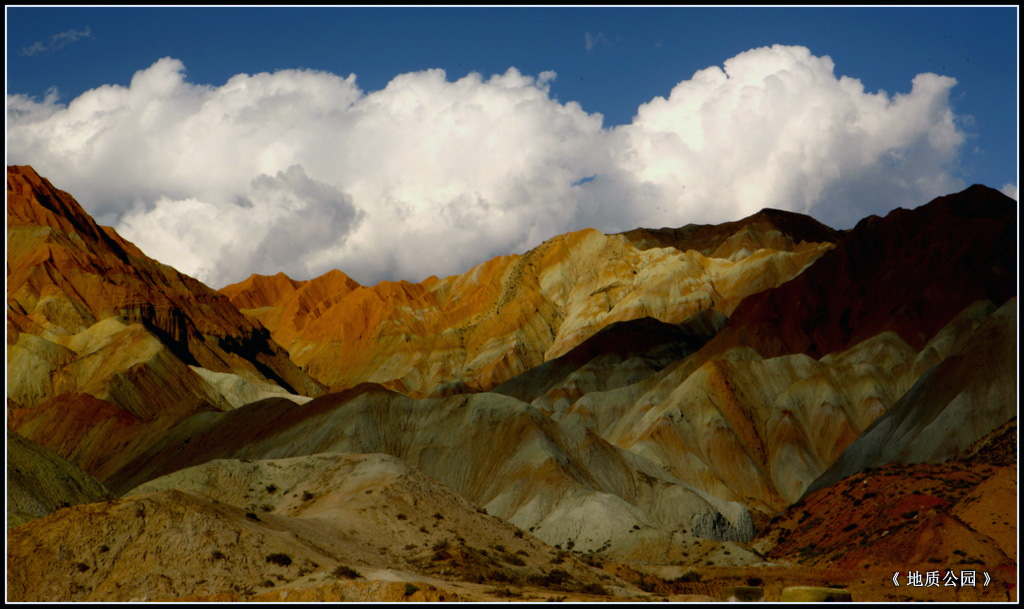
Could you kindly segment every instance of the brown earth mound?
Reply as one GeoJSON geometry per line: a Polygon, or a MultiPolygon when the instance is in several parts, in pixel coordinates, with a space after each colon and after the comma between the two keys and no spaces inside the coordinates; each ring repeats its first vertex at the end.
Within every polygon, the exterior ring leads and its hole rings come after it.
{"type": "Polygon", "coordinates": [[[483,584],[608,594],[604,586],[616,583],[613,578],[481,511],[445,486],[387,455],[324,454],[265,461],[218,461],[154,481],[123,499],[69,508],[9,531],[8,601],[116,601],[188,598],[210,600],[457,600],[459,596],[446,590],[448,582],[468,581],[483,584]]]}

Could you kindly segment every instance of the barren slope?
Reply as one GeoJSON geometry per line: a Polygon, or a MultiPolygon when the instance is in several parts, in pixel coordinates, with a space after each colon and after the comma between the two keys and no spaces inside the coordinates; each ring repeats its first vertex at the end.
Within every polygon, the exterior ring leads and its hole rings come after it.
{"type": "MultiPolygon", "coordinates": [[[[540,588],[599,591],[603,582],[613,583],[614,579],[560,553],[510,525],[476,510],[468,501],[396,459],[383,455],[326,454],[262,462],[218,461],[153,482],[124,499],[70,508],[9,531],[8,601],[117,601],[224,595],[235,600],[261,593],[291,591],[298,599],[323,593],[325,584],[342,597],[387,601],[388,582],[412,583],[468,580],[492,585],[513,582],[540,588]],[[556,580],[549,578],[555,561],[563,575],[556,580]]],[[[445,588],[419,583],[424,593],[406,592],[401,600],[445,600],[445,588]]]]}
{"type": "Polygon", "coordinates": [[[777,516],[752,544],[773,560],[794,565],[860,570],[867,568],[928,571],[977,571],[979,588],[983,580],[981,572],[988,571],[1000,589],[1015,588],[1017,527],[1016,424],[1015,418],[965,451],[962,457],[939,464],[889,465],[852,475],[835,484],[812,493],[777,516]]]}
{"type": "MultiPolygon", "coordinates": [[[[271,399],[226,413],[205,413],[186,420],[141,458],[111,478],[111,487],[120,492],[164,474],[219,458],[278,458],[332,451],[391,454],[448,485],[474,503],[553,544],[571,544],[581,551],[606,551],[627,555],[637,547],[656,545],[666,552],[688,551],[697,536],[724,539],[746,539],[753,533],[749,516],[740,504],[722,501],[687,486],[644,459],[615,448],[580,426],[561,426],[537,410],[511,398],[490,393],[419,400],[363,386],[342,394],[331,394],[299,406],[271,399]]],[[[751,556],[737,550],[736,560],[749,560],[751,556]]]]}
{"type": "Polygon", "coordinates": [[[54,279],[30,314],[17,311],[35,302],[28,296],[10,306],[9,427],[41,439],[119,492],[143,493],[117,502],[71,508],[16,529],[19,598],[114,599],[149,588],[148,597],[214,600],[445,600],[508,597],[504,584],[584,594],[583,587],[608,580],[551,578],[554,560],[570,560],[542,543],[585,552],[589,559],[674,563],[677,569],[703,565],[724,570],[716,583],[627,578],[662,594],[720,594],[725,579],[761,563],[762,557],[741,544],[767,525],[752,547],[779,565],[814,567],[817,584],[885,570],[990,567],[1003,578],[995,597],[1015,594],[1016,467],[1007,430],[963,450],[1015,413],[1016,205],[992,189],[974,187],[918,208],[865,219],[834,248],[838,234],[804,217],[768,210],[734,224],[610,235],[585,230],[555,238],[521,256],[498,257],[458,277],[360,286],[339,271],[308,281],[256,276],[223,290],[247,316],[265,325],[303,367],[343,391],[301,403],[273,397],[272,374],[196,364],[230,340],[196,338],[153,311],[73,325],[94,313],[60,290],[93,285],[54,279]],[[296,544],[292,572],[265,561],[281,539],[296,544]],[[124,543],[124,562],[92,531],[93,522],[124,543]],[[325,574],[341,563],[370,577],[339,582],[325,574]],[[959,462],[893,467],[907,460],[941,461],[960,454],[959,462]],[[235,539],[229,553],[209,544],[235,539]],[[408,596],[403,581],[422,582],[408,596]]]}
{"type": "Polygon", "coordinates": [[[111,493],[93,478],[77,467],[53,452],[16,434],[8,432],[6,453],[7,527],[15,526],[49,514],[63,507],[99,501],[112,498],[111,493]]]}

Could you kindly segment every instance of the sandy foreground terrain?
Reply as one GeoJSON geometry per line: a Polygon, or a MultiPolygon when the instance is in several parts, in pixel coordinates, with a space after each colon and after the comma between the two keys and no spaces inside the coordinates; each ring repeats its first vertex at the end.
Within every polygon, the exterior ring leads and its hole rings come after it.
{"type": "Polygon", "coordinates": [[[462,602],[721,602],[726,601],[725,588],[733,586],[748,586],[759,581],[766,602],[779,602],[784,588],[800,586],[831,587],[848,591],[855,602],[1017,602],[1016,586],[1007,582],[1017,579],[1010,569],[1000,569],[992,574],[990,586],[983,586],[983,575],[974,587],[944,587],[940,577],[939,586],[915,587],[906,585],[905,571],[901,572],[900,587],[893,586],[892,578],[895,570],[871,569],[856,573],[835,569],[805,569],[797,567],[759,567],[737,568],[704,567],[697,570],[675,565],[608,565],[605,571],[618,574],[635,583],[636,587],[619,587],[609,594],[598,595],[533,587],[502,586],[446,581],[429,578],[401,579],[402,574],[387,572],[367,574],[373,581],[318,582],[313,578],[303,588],[285,588],[246,595],[239,594],[198,596],[153,600],[200,601],[308,602],[313,601],[462,602]],[[674,581],[686,572],[701,572],[700,581],[690,582],[674,581]]]}

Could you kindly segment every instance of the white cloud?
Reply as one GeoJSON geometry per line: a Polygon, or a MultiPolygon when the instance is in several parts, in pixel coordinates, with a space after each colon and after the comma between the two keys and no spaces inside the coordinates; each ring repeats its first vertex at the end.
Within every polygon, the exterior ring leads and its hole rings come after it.
{"type": "Polygon", "coordinates": [[[1006,183],[1000,190],[1002,193],[1015,200],[1018,200],[1018,192],[1017,185],[1012,183],[1006,183]]]}
{"type": "Polygon", "coordinates": [[[32,56],[37,54],[59,50],[65,46],[83,38],[92,38],[91,28],[87,27],[83,30],[67,30],[50,36],[47,42],[37,41],[27,47],[21,49],[20,54],[24,56],[32,56]]]}
{"type": "Polygon", "coordinates": [[[610,46],[610,41],[606,35],[602,32],[596,34],[592,34],[589,32],[585,32],[585,47],[588,52],[590,52],[600,43],[610,46]]]}
{"type": "Polygon", "coordinates": [[[598,32],[596,35],[586,31],[584,40],[586,49],[589,54],[591,52],[599,45],[610,47],[623,41],[620,35],[614,36],[614,40],[603,32],[598,32]]]}
{"type": "MultiPolygon", "coordinates": [[[[200,277],[220,278],[225,270],[232,274],[237,269],[277,269],[295,277],[313,277],[328,270],[319,266],[318,260],[325,250],[344,245],[348,237],[363,219],[364,213],[355,209],[350,198],[333,186],[309,178],[300,164],[271,176],[263,173],[252,180],[245,195],[241,195],[231,204],[211,204],[191,198],[181,200],[159,199],[151,210],[139,208],[125,214],[117,226],[124,234],[141,236],[138,242],[147,242],[146,254],[180,268],[187,268],[200,277]],[[182,249],[182,242],[190,245],[182,249]]],[[[224,282],[214,282],[218,287],[224,282]]]]}
{"type": "Polygon", "coordinates": [[[811,214],[827,222],[849,227],[862,216],[900,205],[914,206],[962,186],[948,172],[964,139],[954,122],[947,95],[955,80],[930,74],[917,75],[909,95],[868,94],[857,79],[834,76],[831,58],[813,56],[806,48],[777,46],[748,51],[726,61],[723,68],[713,67],[697,72],[690,80],[679,83],[666,99],[659,97],[640,107],[633,124],[621,128],[629,172],[651,186],[651,202],[673,211],[668,223],[683,223],[694,208],[716,211],[707,214],[719,220],[736,219],[770,205],[811,214]],[[885,196],[872,201],[865,194],[885,196]]]}
{"type": "Polygon", "coordinates": [[[27,96],[18,94],[7,96],[7,114],[10,120],[24,122],[37,122],[47,118],[63,108],[57,101],[60,95],[55,87],[50,87],[41,103],[27,96]]]}
{"type": "Polygon", "coordinates": [[[398,75],[382,91],[360,91],[353,76],[294,70],[235,76],[219,88],[189,83],[180,62],[168,57],[137,73],[128,87],[102,86],[63,105],[53,96],[39,102],[20,96],[8,96],[8,162],[30,164],[149,254],[218,287],[256,272],[270,274],[282,270],[304,279],[337,267],[362,282],[453,274],[493,256],[526,249],[555,234],[591,226],[606,231],[737,219],[766,206],[808,212],[836,227],[847,227],[864,215],[918,204],[963,187],[951,174],[963,141],[947,99],[954,79],[920,74],[907,94],[866,93],[858,80],[834,75],[832,61],[800,47],[775,47],[750,50],[678,84],[668,97],[642,104],[632,125],[603,129],[601,115],[551,98],[552,71],[533,78],[514,69],[486,78],[474,73],[451,82],[441,69],[398,75]]]}

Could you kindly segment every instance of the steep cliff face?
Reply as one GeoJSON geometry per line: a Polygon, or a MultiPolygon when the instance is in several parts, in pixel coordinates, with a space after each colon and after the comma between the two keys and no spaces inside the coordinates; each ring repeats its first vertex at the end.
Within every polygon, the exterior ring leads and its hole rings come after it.
{"type": "Polygon", "coordinates": [[[165,338],[167,342],[180,347],[187,351],[190,334],[196,333],[194,326],[190,327],[189,318],[179,309],[168,304],[158,306],[148,302],[125,303],[117,307],[117,316],[121,318],[128,323],[140,323],[152,332],[165,338]]]}
{"type": "Polygon", "coordinates": [[[673,325],[705,309],[728,315],[745,296],[786,282],[831,248],[840,235],[806,217],[768,210],[750,218],[701,231],[702,240],[659,243],[660,248],[629,235],[605,235],[590,229],[559,236],[520,256],[498,257],[459,275],[440,279],[432,277],[420,283],[384,282],[372,287],[361,286],[337,270],[310,281],[294,281],[281,274],[272,277],[256,276],[222,289],[243,312],[269,329],[275,340],[288,348],[295,362],[335,390],[373,381],[412,396],[441,395],[454,391],[485,391],[514,376],[564,354],[610,324],[648,317],[673,325]],[[702,252],[687,246],[716,243],[702,252]]]}
{"type": "Polygon", "coordinates": [[[7,167],[8,270],[8,392],[9,428],[54,450],[65,457],[79,456],[78,464],[96,476],[106,470],[89,468],[108,460],[124,446],[137,446],[142,438],[154,439],[136,425],[122,427],[129,436],[110,436],[87,447],[64,442],[57,428],[67,424],[55,415],[71,408],[86,418],[73,422],[88,437],[85,420],[105,426],[90,413],[101,402],[109,405],[100,410],[113,416],[116,411],[139,422],[181,418],[200,410],[232,408],[238,401],[226,387],[270,395],[318,395],[323,388],[295,366],[265,329],[244,317],[226,298],[197,281],[151,259],[110,229],[98,226],[69,194],[58,190],[29,167],[7,167]],[[215,374],[237,377],[237,383],[210,382],[215,374]]]}
{"type": "Polygon", "coordinates": [[[8,323],[16,342],[18,332],[39,329],[52,336],[75,334],[109,317],[119,316],[128,323],[138,322],[146,326],[184,361],[220,372],[242,371],[271,380],[299,394],[316,394],[321,389],[290,362],[285,351],[268,338],[262,328],[248,320],[224,297],[199,282],[149,258],[109,228],[99,227],[70,195],[55,188],[29,167],[9,167],[7,172],[8,194],[8,323]]]}

